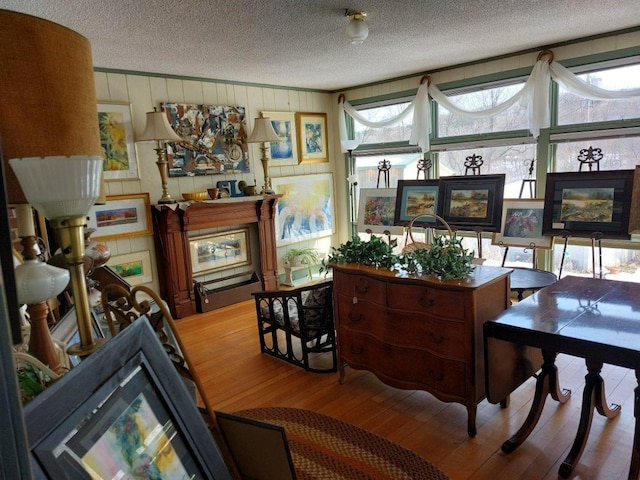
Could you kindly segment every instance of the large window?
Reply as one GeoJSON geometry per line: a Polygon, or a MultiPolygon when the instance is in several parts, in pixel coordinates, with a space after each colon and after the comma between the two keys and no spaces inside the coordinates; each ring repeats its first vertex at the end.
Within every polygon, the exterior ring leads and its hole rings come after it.
{"type": "MultiPolygon", "coordinates": [[[[462,175],[466,174],[465,159],[474,155],[483,157],[482,174],[504,173],[506,177],[504,198],[520,197],[523,180],[536,179],[539,191],[544,191],[545,172],[567,172],[579,170],[578,156],[583,149],[600,148],[603,155],[599,170],[633,169],[640,164],[640,97],[621,100],[586,100],[571,93],[553,82],[550,108],[553,125],[548,136],[543,134],[535,141],[527,131],[527,113],[523,106],[516,104],[498,115],[487,119],[464,119],[435,104],[434,108],[436,123],[431,141],[432,149],[429,155],[434,164],[433,171],[439,176],[462,175]]],[[[557,237],[553,249],[538,251],[538,266],[557,272],[562,262],[564,275],[601,276],[608,278],[640,282],[640,243],[617,240],[603,240],[601,253],[596,243],[594,249],[589,238],[569,238],[565,245],[565,238],[557,237]]],[[[362,156],[355,159],[355,172],[359,187],[375,188],[378,178],[378,162],[385,159],[391,161],[390,186],[395,188],[398,179],[415,179],[417,162],[423,155],[399,153],[398,144],[408,145],[412,117],[408,116],[402,124],[384,129],[372,129],[355,124],[356,138],[363,140],[358,152],[376,153],[372,156],[362,156]],[[382,144],[396,142],[387,149],[382,144]]],[[[518,79],[499,84],[467,85],[455,91],[442,90],[457,105],[466,110],[482,110],[498,105],[522,88],[522,81],[518,79]]],[[[579,77],[604,89],[640,88],[640,64],[608,64],[583,66],[579,77]]],[[[491,234],[485,233],[479,238],[475,232],[462,232],[466,247],[478,252],[481,240],[482,255],[488,265],[500,265],[506,253],[505,266],[532,266],[533,251],[512,247],[507,250],[491,244],[491,234]]],[[[377,121],[397,114],[407,105],[402,98],[398,104],[361,106],[360,112],[377,121]]],[[[522,197],[529,197],[529,187],[522,190],[522,197]]]]}
{"type": "MultiPolygon", "coordinates": [[[[504,112],[492,117],[481,119],[468,119],[452,113],[442,107],[438,107],[438,137],[450,137],[519,130],[527,128],[527,113],[525,107],[519,104],[515,104],[504,112]]],[[[513,85],[499,86],[466,93],[448,95],[452,102],[457,106],[465,110],[476,111],[489,109],[499,105],[522,89],[523,83],[513,85]]]]}
{"type": "Polygon", "coordinates": [[[529,178],[529,169],[536,156],[536,145],[508,145],[488,148],[477,148],[462,150],[445,151],[438,154],[440,176],[465,175],[466,171],[464,164],[466,158],[474,155],[482,157],[481,174],[497,174],[502,173],[506,174],[504,198],[518,198],[523,179],[529,178]]]}
{"type": "MultiPolygon", "coordinates": [[[[616,100],[590,100],[575,95],[567,91],[564,87],[560,86],[559,91],[558,110],[558,124],[562,125],[609,121],[630,119],[640,117],[640,97],[616,100]]],[[[581,79],[592,85],[609,90],[618,90],[636,88],[640,88],[640,65],[636,64],[592,71],[579,75],[581,79]]]]}
{"type": "MultiPolygon", "coordinates": [[[[411,129],[412,117],[408,114],[403,121],[395,125],[383,128],[371,128],[357,122],[354,122],[355,139],[361,144],[377,144],[404,141],[408,141],[411,133],[411,129]]],[[[406,109],[410,102],[394,103],[359,109],[359,113],[368,120],[374,122],[379,122],[391,117],[396,116],[406,109]]]]}

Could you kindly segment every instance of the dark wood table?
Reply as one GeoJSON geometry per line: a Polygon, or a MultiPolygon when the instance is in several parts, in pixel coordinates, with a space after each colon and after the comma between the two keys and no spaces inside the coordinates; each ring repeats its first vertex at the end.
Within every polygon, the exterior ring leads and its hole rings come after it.
{"type": "Polygon", "coordinates": [[[530,290],[534,292],[550,285],[551,285],[557,281],[557,276],[552,272],[530,268],[516,267],[508,267],[513,269],[510,280],[511,284],[511,290],[517,292],[518,300],[522,300],[524,292],[530,290]]]}
{"type": "MultiPolygon", "coordinates": [[[[485,343],[487,398],[492,403],[504,402],[508,395],[523,382],[541,368],[531,409],[523,425],[501,448],[507,454],[524,442],[535,427],[548,395],[564,404],[571,392],[560,390],[557,369],[554,362],[557,353],[563,353],[584,358],[587,368],[580,421],[575,440],[559,471],[560,477],[568,477],[583,451],[589,432],[594,409],[604,416],[612,418],[619,414],[621,406],[615,405],[607,406],[603,379],[600,374],[603,363],[634,369],[636,377],[640,382],[640,284],[627,282],[577,277],[565,277],[554,284],[531,295],[484,325],[485,343]]],[[[640,470],[640,387],[636,385],[634,410],[635,428],[629,479],[638,479],[640,470]]]]}

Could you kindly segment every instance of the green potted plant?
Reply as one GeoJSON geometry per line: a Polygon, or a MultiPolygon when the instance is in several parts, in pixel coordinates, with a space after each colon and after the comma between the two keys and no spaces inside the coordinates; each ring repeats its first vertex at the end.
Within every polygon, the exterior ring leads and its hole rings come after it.
{"type": "Polygon", "coordinates": [[[310,278],[312,275],[312,266],[320,264],[321,260],[319,253],[314,248],[308,247],[304,247],[302,248],[293,248],[288,250],[284,257],[284,262],[286,266],[294,267],[303,265],[307,266],[310,278]]]}

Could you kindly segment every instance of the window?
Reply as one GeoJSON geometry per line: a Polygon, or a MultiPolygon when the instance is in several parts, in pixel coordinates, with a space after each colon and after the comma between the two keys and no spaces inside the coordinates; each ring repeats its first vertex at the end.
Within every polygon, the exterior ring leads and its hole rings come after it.
{"type": "MultiPolygon", "coordinates": [[[[436,120],[430,154],[437,176],[465,175],[465,160],[472,155],[482,156],[481,174],[506,174],[504,198],[519,198],[524,180],[535,179],[537,173],[547,171],[578,171],[580,164],[577,159],[581,149],[600,148],[603,155],[599,170],[631,169],[640,164],[640,98],[595,101],[582,99],[554,83],[552,87],[559,94],[550,96],[552,125],[547,138],[544,134],[536,141],[529,134],[526,108],[517,103],[500,114],[486,119],[465,119],[436,104],[436,120]]],[[[378,162],[384,159],[391,161],[390,188],[396,187],[398,179],[417,179],[417,163],[423,154],[407,152],[412,117],[408,115],[400,125],[383,129],[371,129],[355,123],[356,138],[362,141],[357,153],[373,156],[359,156],[354,159],[358,188],[374,188],[378,182],[378,162]]],[[[591,276],[594,270],[592,245],[590,238],[569,238],[564,256],[564,238],[556,237],[554,249],[539,251],[538,265],[558,273],[560,263],[564,257],[563,274],[591,276]]],[[[499,83],[469,85],[447,93],[452,101],[463,109],[473,111],[494,107],[523,88],[523,81],[518,78],[499,83]]],[[[603,240],[602,257],[603,277],[640,282],[640,244],[617,240],[603,240]]],[[[624,65],[609,63],[582,67],[581,78],[605,89],[640,88],[640,63],[634,58],[634,64],[624,65]]],[[[505,249],[491,244],[490,234],[484,232],[479,239],[475,232],[462,232],[465,247],[478,252],[480,239],[485,265],[501,265],[505,249]]],[[[360,112],[377,121],[396,115],[408,105],[400,98],[396,103],[362,105],[360,112]]],[[[506,254],[505,266],[532,266],[533,251],[511,247],[506,254]]],[[[521,196],[529,198],[529,189],[526,184],[521,196]]],[[[543,179],[538,179],[538,191],[542,189],[543,179]]],[[[596,262],[600,256],[596,246],[596,262]]]]}
{"type": "MultiPolygon", "coordinates": [[[[622,120],[640,117],[640,97],[615,100],[590,100],[575,95],[567,91],[564,87],[559,86],[558,113],[558,124],[562,125],[622,120]]],[[[640,64],[598,70],[578,75],[581,79],[592,85],[609,90],[640,88],[640,64]]]]}
{"type": "Polygon", "coordinates": [[[481,174],[497,174],[506,173],[504,198],[518,198],[523,179],[528,178],[531,162],[536,156],[535,145],[509,145],[496,147],[448,151],[438,153],[440,176],[466,175],[464,163],[467,157],[475,154],[482,157],[483,164],[480,170],[481,174]]]}
{"type": "MultiPolygon", "coordinates": [[[[527,111],[522,105],[515,104],[504,112],[492,117],[481,119],[468,119],[452,113],[438,105],[438,137],[451,137],[484,133],[513,131],[527,128],[527,111]]],[[[500,86],[467,93],[448,95],[452,102],[462,109],[473,111],[483,110],[494,107],[502,103],[523,88],[524,82],[512,85],[500,86]]]]}
{"type": "MultiPolygon", "coordinates": [[[[581,150],[591,147],[596,148],[600,148],[603,157],[600,163],[600,170],[612,170],[631,169],[640,164],[640,136],[635,137],[608,139],[588,139],[557,144],[556,148],[555,163],[555,172],[564,172],[577,171],[580,167],[580,163],[577,158],[581,150]]],[[[583,171],[588,170],[588,165],[582,167],[583,171]]]]}
{"type": "MultiPolygon", "coordinates": [[[[401,122],[391,126],[383,128],[371,128],[354,121],[355,138],[361,144],[374,144],[405,141],[409,140],[411,133],[411,127],[412,119],[411,115],[407,115],[401,122]]],[[[406,109],[410,102],[395,103],[367,108],[358,109],[358,112],[370,121],[379,122],[396,116],[406,109]]]]}

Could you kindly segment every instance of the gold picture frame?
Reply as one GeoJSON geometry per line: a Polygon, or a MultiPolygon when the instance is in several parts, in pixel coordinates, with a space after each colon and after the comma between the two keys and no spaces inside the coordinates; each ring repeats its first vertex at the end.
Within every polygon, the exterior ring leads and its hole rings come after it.
{"type": "Polygon", "coordinates": [[[100,139],[104,160],[103,169],[105,181],[124,180],[136,180],[140,178],[132,119],[132,108],[130,103],[114,102],[98,102],[97,106],[98,114],[98,122],[100,134],[100,139]]]}
{"type": "Polygon", "coordinates": [[[327,113],[297,112],[296,117],[298,136],[298,156],[300,164],[311,163],[324,163],[329,161],[328,148],[327,113]]]}
{"type": "Polygon", "coordinates": [[[105,205],[93,205],[88,213],[87,227],[96,229],[91,238],[95,240],[104,240],[116,238],[124,238],[151,235],[153,232],[151,219],[150,200],[148,193],[107,196],[105,205]]]}

